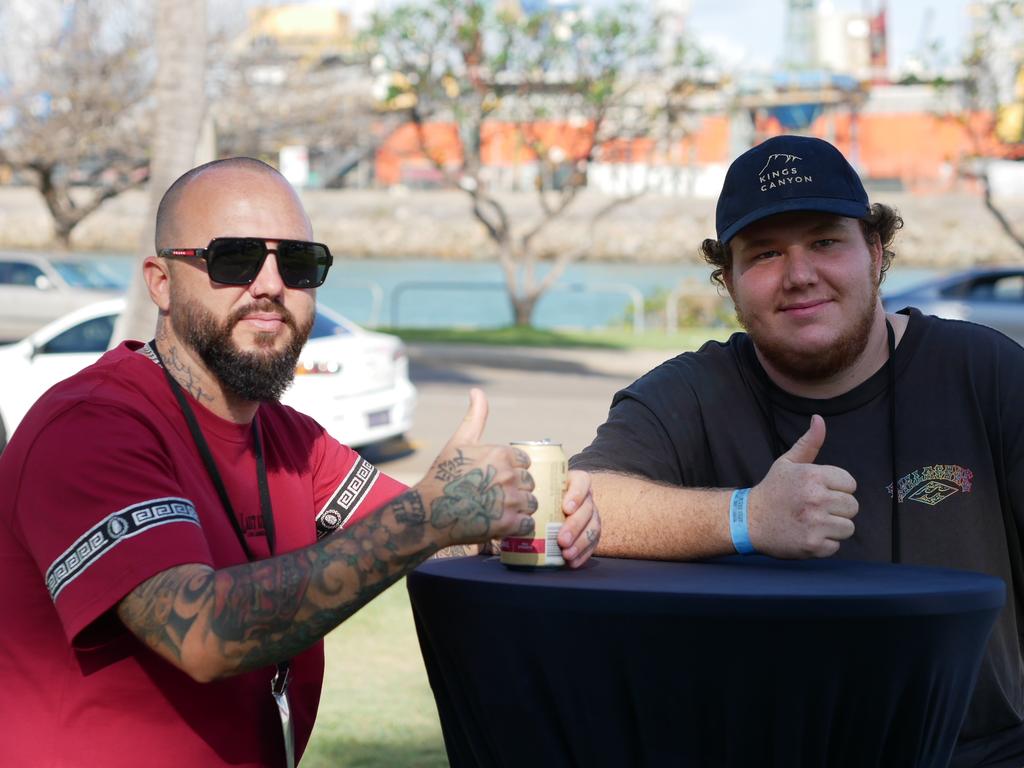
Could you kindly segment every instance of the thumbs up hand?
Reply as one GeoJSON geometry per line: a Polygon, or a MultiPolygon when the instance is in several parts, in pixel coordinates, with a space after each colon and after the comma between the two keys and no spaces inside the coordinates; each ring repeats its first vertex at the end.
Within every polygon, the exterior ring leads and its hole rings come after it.
{"type": "Polygon", "coordinates": [[[532,493],[534,482],[527,469],[531,461],[526,453],[513,447],[480,444],[488,413],[487,400],[480,389],[470,391],[470,403],[466,416],[435,460],[427,474],[415,487],[421,499],[426,525],[440,548],[455,544],[482,543],[494,538],[529,535],[534,529],[533,513],[538,504],[532,493]]]}
{"type": "Polygon", "coordinates": [[[763,480],[751,490],[748,508],[751,541],[759,552],[782,558],[824,557],[835,554],[842,540],[849,538],[854,532],[853,517],[858,513],[858,504],[854,496],[856,482],[848,472],[838,467],[813,464],[825,440],[826,426],[822,416],[814,415],[807,431],[790,449],[776,460],[763,480]]]}

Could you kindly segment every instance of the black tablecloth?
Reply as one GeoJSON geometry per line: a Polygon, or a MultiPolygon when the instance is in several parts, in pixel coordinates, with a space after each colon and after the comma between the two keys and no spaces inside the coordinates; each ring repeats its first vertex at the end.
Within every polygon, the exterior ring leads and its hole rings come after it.
{"type": "Polygon", "coordinates": [[[452,766],[685,766],[874,767],[945,766],[950,757],[991,627],[1005,598],[1004,584],[993,577],[959,571],[832,560],[788,561],[739,556],[702,563],[673,563],[595,558],[581,571],[512,571],[489,557],[429,561],[407,578],[420,643],[452,766]]]}

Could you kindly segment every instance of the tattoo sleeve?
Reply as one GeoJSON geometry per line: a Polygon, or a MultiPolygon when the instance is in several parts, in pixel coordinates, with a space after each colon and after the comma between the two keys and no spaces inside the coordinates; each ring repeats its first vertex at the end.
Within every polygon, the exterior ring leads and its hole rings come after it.
{"type": "Polygon", "coordinates": [[[301,652],[437,550],[419,493],[410,490],[356,525],[307,548],[268,559],[215,571],[206,566],[190,565],[168,569],[141,584],[117,606],[122,622],[150,647],[191,674],[194,664],[202,666],[201,680],[237,674],[285,660],[301,652]]]}
{"type": "Polygon", "coordinates": [[[479,552],[477,545],[454,545],[441,549],[432,556],[437,559],[451,558],[468,556],[478,554],[479,552]]]}
{"type": "Polygon", "coordinates": [[[461,452],[446,468],[437,470],[437,481],[446,483],[438,496],[426,500],[414,488],[352,526],[304,549],[263,560],[218,570],[195,564],[171,568],[147,580],[120,602],[117,613],[128,628],[158,653],[198,679],[214,679],[253,670],[293,657],[316,641],[443,546],[472,544],[492,537],[495,522],[501,517],[504,497],[501,486],[494,483],[495,466],[464,470],[461,452]]]}

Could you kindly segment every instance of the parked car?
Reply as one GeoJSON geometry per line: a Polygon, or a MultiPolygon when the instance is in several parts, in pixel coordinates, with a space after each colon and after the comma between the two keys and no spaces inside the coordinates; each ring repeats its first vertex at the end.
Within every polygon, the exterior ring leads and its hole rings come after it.
{"type": "MultiPolygon", "coordinates": [[[[314,418],[338,440],[356,448],[400,436],[412,426],[417,393],[408,376],[408,360],[403,343],[397,337],[367,330],[323,306],[318,306],[312,332],[300,355],[295,380],[283,396],[281,401],[314,418]]],[[[125,309],[123,297],[89,305],[51,323],[18,342],[0,346],[0,451],[36,398],[54,384],[97,360],[109,345],[117,316],[125,309]]]]}
{"type": "Polygon", "coordinates": [[[952,319],[966,320],[995,328],[1024,345],[1024,267],[978,267],[935,279],[883,297],[883,303],[887,311],[896,311],[907,306],[915,306],[924,313],[952,319]]]}
{"type": "Polygon", "coordinates": [[[97,262],[70,255],[63,256],[28,253],[0,253],[0,341],[18,340],[74,309],[124,293],[124,284],[118,275],[97,262]]]}

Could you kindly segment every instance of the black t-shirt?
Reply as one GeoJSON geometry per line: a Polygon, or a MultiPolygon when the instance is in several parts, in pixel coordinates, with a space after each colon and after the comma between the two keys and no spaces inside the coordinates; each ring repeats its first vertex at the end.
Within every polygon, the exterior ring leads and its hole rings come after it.
{"type": "Polygon", "coordinates": [[[1024,750],[1024,670],[1020,636],[1024,579],[1019,531],[1024,530],[1024,349],[998,332],[977,325],[925,316],[911,308],[908,325],[895,354],[895,429],[890,407],[890,373],[886,365],[855,389],[832,399],[795,397],[772,384],[759,363],[748,335],[737,332],[726,343],[710,342],[697,351],[668,360],[614,396],[607,422],[599,427],[594,442],[569,462],[573,468],[622,472],[689,487],[750,487],[762,480],[774,460],[805,432],[814,413],[824,416],[827,436],[815,463],[843,467],[856,479],[859,508],[854,536],[841,544],[837,557],[886,561],[891,559],[893,452],[899,493],[899,540],[902,562],[960,568],[997,575],[1006,581],[1009,598],[993,632],[961,740],[989,739],[1000,732],[1024,750]]]}

